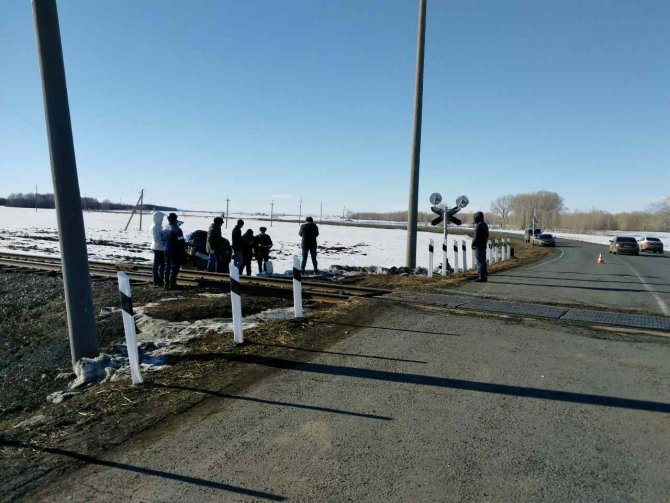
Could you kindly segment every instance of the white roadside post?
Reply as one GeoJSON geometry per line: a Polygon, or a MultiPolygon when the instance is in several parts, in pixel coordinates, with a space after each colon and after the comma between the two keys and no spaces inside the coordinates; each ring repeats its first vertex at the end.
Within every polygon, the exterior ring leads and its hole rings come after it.
{"type": "Polygon", "coordinates": [[[507,256],[508,260],[511,259],[511,240],[509,239],[507,239],[507,256]]]}
{"type": "Polygon", "coordinates": [[[476,251],[471,246],[471,258],[473,270],[477,268],[476,263],[476,251]]]}
{"type": "Polygon", "coordinates": [[[500,242],[501,252],[501,260],[504,261],[506,260],[506,249],[505,240],[503,239],[502,238],[500,242]]]}
{"type": "Polygon", "coordinates": [[[234,340],[235,344],[243,344],[244,340],[242,324],[242,314],[240,290],[240,279],[239,268],[233,265],[230,269],[230,279],[231,301],[233,320],[233,324],[234,340]]]}
{"type": "Polygon", "coordinates": [[[130,368],[131,378],[133,384],[139,384],[143,383],[143,378],[140,371],[138,350],[137,345],[137,337],[132,305],[132,297],[129,278],[125,272],[117,272],[117,275],[122,308],[122,315],[124,327],[127,350],[130,368]]]}
{"type": "Polygon", "coordinates": [[[489,239],[487,242],[487,263],[490,264],[492,263],[492,243],[489,239]]]}
{"type": "Polygon", "coordinates": [[[463,259],[463,270],[465,273],[468,269],[467,262],[467,251],[466,240],[464,239],[461,246],[463,259]]]}
{"type": "Polygon", "coordinates": [[[302,298],[301,267],[301,259],[297,256],[293,256],[293,287],[294,309],[294,317],[298,318],[303,316],[302,298]]]}
{"type": "Polygon", "coordinates": [[[459,268],[458,251],[459,253],[458,246],[458,240],[454,240],[453,250],[454,252],[454,269],[455,273],[459,273],[459,268]]]}
{"type": "Polygon", "coordinates": [[[499,251],[499,243],[497,239],[495,239],[494,242],[494,262],[498,262],[500,260],[499,251]]]}
{"type": "Polygon", "coordinates": [[[447,262],[448,264],[447,255],[447,240],[448,239],[444,238],[442,246],[443,255],[442,264],[442,274],[443,276],[447,276],[447,262]]]}
{"type": "Polygon", "coordinates": [[[427,276],[430,278],[434,277],[433,276],[434,260],[434,243],[433,239],[430,239],[429,244],[428,270],[427,276]]]}

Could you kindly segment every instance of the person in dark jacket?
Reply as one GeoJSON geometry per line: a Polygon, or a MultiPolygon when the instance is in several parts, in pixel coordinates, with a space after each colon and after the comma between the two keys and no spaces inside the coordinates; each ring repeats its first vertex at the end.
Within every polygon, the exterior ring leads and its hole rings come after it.
{"type": "Polygon", "coordinates": [[[484,221],[484,214],[480,211],[474,214],[474,221],[475,223],[474,234],[471,247],[475,250],[476,265],[478,270],[478,278],[474,281],[479,282],[487,282],[487,251],[489,235],[488,225],[484,221]]]}
{"type": "Polygon", "coordinates": [[[232,232],[232,239],[233,261],[235,266],[239,269],[240,273],[242,273],[244,265],[244,242],[242,236],[241,230],[244,225],[244,221],[240,218],[237,223],[232,232]]]}
{"type": "Polygon", "coordinates": [[[206,247],[209,258],[207,269],[210,272],[229,273],[229,266],[232,254],[230,243],[227,239],[223,238],[221,232],[223,221],[223,217],[216,217],[210,226],[207,235],[207,243],[206,247]]]}
{"type": "Polygon", "coordinates": [[[307,261],[308,253],[311,257],[315,275],[318,274],[317,257],[316,259],[317,251],[317,238],[319,234],[318,226],[313,221],[313,217],[307,217],[305,223],[300,226],[299,235],[302,239],[302,259],[301,270],[304,274],[307,261]]]}
{"type": "Polygon", "coordinates": [[[244,266],[246,269],[246,273],[249,277],[251,274],[251,266],[253,255],[254,249],[256,245],[256,241],[252,229],[248,229],[242,237],[244,246],[243,250],[244,266]]]}
{"type": "Polygon", "coordinates": [[[272,247],[273,243],[269,235],[267,233],[266,235],[267,227],[260,227],[260,234],[256,235],[256,242],[255,251],[256,259],[258,264],[259,272],[267,272],[267,263],[269,259],[269,254],[272,247]]]}
{"type": "Polygon", "coordinates": [[[170,213],[167,218],[168,220],[168,225],[165,230],[165,288],[169,290],[176,288],[177,277],[181,266],[185,258],[185,242],[183,233],[180,228],[181,222],[179,222],[175,213],[170,213]]]}

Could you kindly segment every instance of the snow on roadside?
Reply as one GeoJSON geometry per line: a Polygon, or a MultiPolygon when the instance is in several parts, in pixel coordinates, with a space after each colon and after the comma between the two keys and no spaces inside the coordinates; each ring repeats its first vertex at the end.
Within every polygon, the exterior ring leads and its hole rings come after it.
{"type": "MultiPolygon", "coordinates": [[[[320,226],[319,247],[319,268],[325,270],[331,265],[397,267],[405,264],[406,231],[402,229],[381,229],[334,225],[325,222],[320,226]]],[[[136,214],[127,232],[123,230],[130,214],[123,212],[85,212],[84,216],[90,261],[126,262],[130,261],[149,263],[152,259],[150,232],[151,216],[145,214],[143,220],[143,231],[138,230],[139,222],[136,214]]],[[[60,254],[55,210],[0,207],[0,251],[35,254],[54,255],[60,254]]],[[[246,217],[244,229],[251,228],[256,234],[260,226],[266,226],[274,244],[271,255],[276,273],[292,268],[292,255],[300,253],[300,240],[297,223],[275,221],[271,228],[269,222],[246,217]]],[[[425,267],[428,261],[428,241],[434,239],[436,247],[435,265],[441,262],[441,244],[442,238],[440,234],[422,231],[418,232],[417,265],[425,267]]],[[[178,213],[183,223],[182,228],[185,234],[198,230],[207,230],[215,214],[191,213],[178,213]]],[[[223,229],[223,235],[230,240],[236,218],[229,220],[228,229],[223,229]]],[[[452,252],[454,236],[450,235],[448,245],[449,260],[453,261],[452,252]]],[[[455,236],[460,243],[464,236],[455,236]]],[[[254,262],[253,268],[254,274],[257,268],[254,262]]],[[[311,270],[311,261],[306,268],[311,270]]],[[[470,239],[466,237],[468,248],[470,239]]]]}

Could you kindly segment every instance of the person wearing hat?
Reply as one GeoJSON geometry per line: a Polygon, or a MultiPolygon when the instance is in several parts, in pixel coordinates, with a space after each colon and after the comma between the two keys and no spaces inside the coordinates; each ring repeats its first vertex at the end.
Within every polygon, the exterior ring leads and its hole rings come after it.
{"type": "Polygon", "coordinates": [[[223,219],[222,217],[215,217],[209,228],[207,235],[207,243],[206,248],[209,255],[209,259],[207,269],[210,272],[228,273],[232,253],[230,244],[228,240],[222,237],[221,230],[223,219]]]}
{"type": "Polygon", "coordinates": [[[302,239],[302,257],[301,270],[304,274],[308,257],[308,253],[311,257],[314,270],[314,274],[318,274],[317,255],[317,238],[319,235],[319,230],[317,225],[313,221],[313,217],[306,217],[304,225],[302,224],[299,230],[299,235],[302,239]]]}
{"type": "Polygon", "coordinates": [[[244,239],[243,241],[241,230],[244,225],[244,221],[240,218],[237,223],[232,232],[232,240],[233,260],[234,264],[239,270],[241,275],[244,267],[244,239]]]}
{"type": "Polygon", "coordinates": [[[169,290],[176,289],[177,278],[180,268],[184,261],[185,257],[185,242],[183,233],[180,227],[182,222],[178,221],[176,213],[170,213],[167,218],[168,224],[165,230],[165,289],[169,290]]]}
{"type": "Polygon", "coordinates": [[[259,272],[267,272],[267,263],[269,259],[269,254],[272,247],[273,243],[269,235],[266,234],[267,228],[265,227],[259,227],[260,234],[256,235],[256,245],[255,249],[256,259],[258,264],[259,272]]]}

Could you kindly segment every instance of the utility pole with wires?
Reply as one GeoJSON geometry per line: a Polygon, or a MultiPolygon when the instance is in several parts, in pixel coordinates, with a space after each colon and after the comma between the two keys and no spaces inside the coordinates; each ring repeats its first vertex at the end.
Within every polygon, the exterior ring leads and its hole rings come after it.
{"type": "Polygon", "coordinates": [[[229,199],[227,196],[226,203],[225,222],[225,227],[226,229],[228,228],[228,224],[229,206],[229,199]]]}
{"type": "Polygon", "coordinates": [[[298,222],[299,226],[301,225],[302,209],[302,204],[303,202],[301,198],[299,201],[299,215],[298,222]]]}
{"type": "Polygon", "coordinates": [[[271,201],[271,205],[270,220],[270,225],[272,228],[273,222],[273,217],[274,201],[271,201]]]}
{"type": "Polygon", "coordinates": [[[343,207],[342,219],[344,222],[345,218],[345,213],[346,207],[347,206],[343,207]]]}
{"type": "Polygon", "coordinates": [[[324,223],[323,222],[323,204],[321,201],[320,208],[320,224],[324,223]]]}
{"type": "Polygon", "coordinates": [[[136,213],[139,207],[140,210],[140,227],[139,229],[141,232],[142,228],[142,207],[143,203],[144,189],[141,189],[140,195],[135,206],[132,211],[128,221],[123,231],[127,231],[128,228],[135,213],[136,213]]]}

